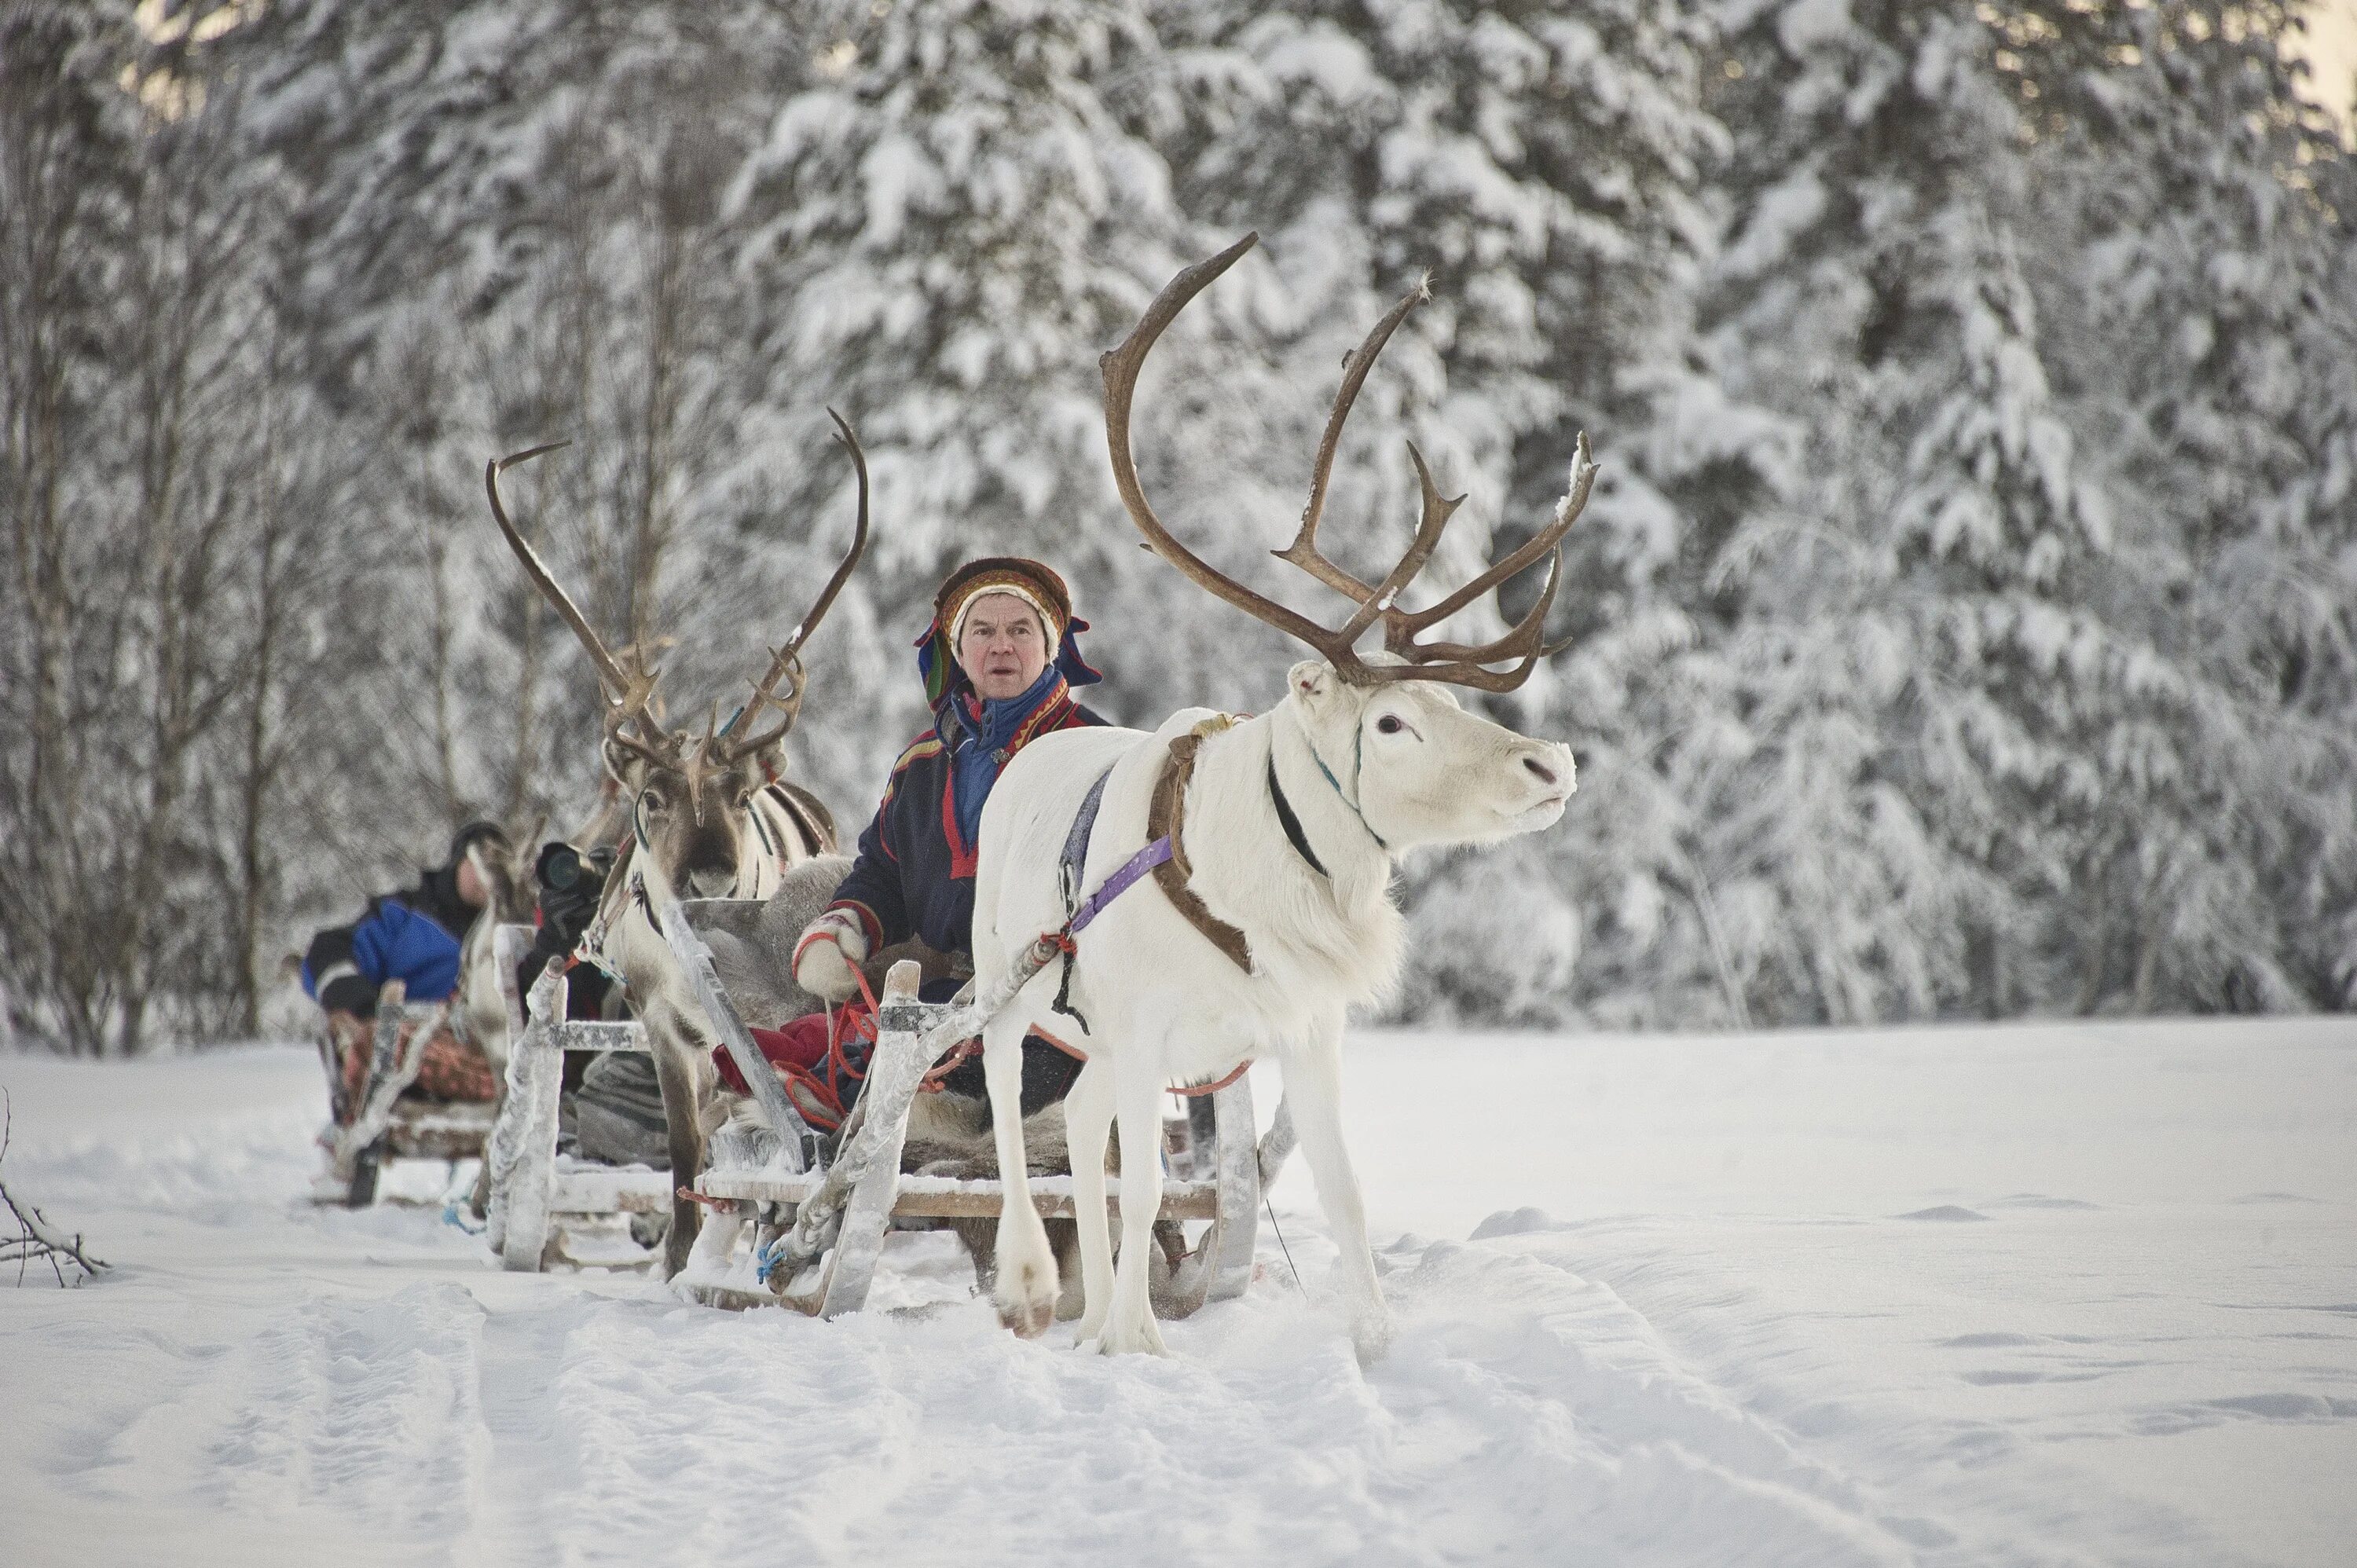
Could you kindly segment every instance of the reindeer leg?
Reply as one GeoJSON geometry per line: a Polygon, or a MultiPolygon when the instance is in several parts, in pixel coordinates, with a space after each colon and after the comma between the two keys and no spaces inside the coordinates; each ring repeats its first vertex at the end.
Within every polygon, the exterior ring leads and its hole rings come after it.
{"type": "MultiPolygon", "coordinates": [[[[478,1176],[468,1200],[469,1212],[476,1220],[487,1219],[490,1207],[491,1178],[490,1138],[487,1134],[478,1176]]],[[[492,1126],[496,1129],[504,1114],[507,1098],[508,1051],[503,1047],[495,1053],[486,1047],[485,1052],[496,1087],[493,1103],[492,1126]]]]}
{"type": "MultiPolygon", "coordinates": [[[[698,1115],[695,1072],[688,1052],[694,1047],[681,1041],[684,1031],[676,1018],[664,1017],[660,1027],[650,1027],[654,1063],[665,1114],[673,1189],[692,1188],[702,1170],[703,1139],[698,1115]]],[[[701,1208],[694,1201],[674,1196],[670,1228],[665,1241],[661,1277],[670,1280],[684,1270],[700,1228],[701,1208]]]]}
{"type": "MultiPolygon", "coordinates": [[[[1096,1348],[1105,1354],[1141,1352],[1168,1354],[1152,1312],[1149,1284],[1153,1230],[1161,1204],[1161,1082],[1158,1073],[1139,1069],[1134,1058],[1130,1070],[1116,1077],[1114,1090],[1122,1155],[1120,1165],[1121,1245],[1107,1321],[1096,1339],[1096,1348]]],[[[1146,1059],[1160,1059],[1157,1048],[1146,1059]]]]}
{"type": "Polygon", "coordinates": [[[1021,1107],[1022,1040],[1029,1024],[1024,1008],[1009,1005],[990,1021],[983,1029],[985,1073],[993,1118],[996,1147],[1005,1195],[996,1239],[995,1299],[1002,1322],[1024,1337],[1037,1337],[1051,1325],[1060,1285],[1055,1257],[1030,1195],[1021,1107]]]}
{"type": "Polygon", "coordinates": [[[1078,1342],[1085,1343],[1101,1333],[1113,1300],[1114,1271],[1104,1178],[1108,1134],[1114,1112],[1114,1066],[1100,1053],[1085,1063],[1064,1100],[1067,1142],[1072,1176],[1084,1305],[1077,1333],[1078,1342]]]}
{"type": "Polygon", "coordinates": [[[1391,1343],[1395,1328],[1381,1293],[1368,1240],[1362,1197],[1341,1135],[1340,1111],[1340,1047],[1343,1019],[1339,1013],[1318,1023],[1310,1039],[1300,1048],[1282,1055],[1286,1100],[1339,1252],[1335,1273],[1343,1292],[1355,1347],[1362,1364],[1381,1358],[1391,1343]]]}

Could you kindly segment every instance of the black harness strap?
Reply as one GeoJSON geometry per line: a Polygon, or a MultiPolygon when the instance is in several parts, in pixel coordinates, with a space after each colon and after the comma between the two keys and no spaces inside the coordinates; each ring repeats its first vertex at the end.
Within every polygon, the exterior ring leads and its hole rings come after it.
{"type": "Polygon", "coordinates": [[[1266,780],[1268,791],[1281,825],[1290,843],[1313,870],[1330,880],[1330,874],[1309,845],[1303,829],[1278,781],[1272,752],[1267,764],[1266,780]]]}
{"type": "MultiPolygon", "coordinates": [[[[1088,848],[1112,768],[1110,765],[1098,777],[1085,795],[1068,833],[1060,857],[1059,871],[1060,889],[1066,908],[1068,928],[1078,908],[1080,886],[1088,848]]],[[[1073,1018],[1084,1032],[1090,1030],[1087,1019],[1070,1004],[1070,993],[1073,966],[1073,951],[1068,942],[1064,949],[1059,987],[1052,1006],[1055,1012],[1073,1018]]]]}

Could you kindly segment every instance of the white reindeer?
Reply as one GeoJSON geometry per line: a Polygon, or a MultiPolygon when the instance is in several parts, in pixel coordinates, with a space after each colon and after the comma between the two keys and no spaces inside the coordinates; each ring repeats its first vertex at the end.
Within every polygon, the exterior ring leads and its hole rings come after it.
{"type": "MultiPolygon", "coordinates": [[[[497,481],[503,470],[565,445],[559,442],[490,462],[485,478],[495,520],[531,579],[567,623],[590,656],[604,689],[603,764],[619,787],[632,834],[607,883],[604,899],[587,939],[600,964],[623,981],[628,1004],[649,1035],[665,1112],[673,1179],[677,1189],[692,1188],[704,1163],[704,1111],[717,1079],[710,1060],[717,1038],[660,929],[662,912],[684,898],[767,899],[789,867],[837,848],[834,820],[814,795],[778,779],[785,766],[780,745],[798,716],[807,681],[799,653],[860,560],[868,537],[868,479],[863,454],[852,428],[834,414],[838,435],[857,470],[857,512],[854,541],[839,566],[725,731],[715,703],[702,736],[667,730],[649,711],[657,675],[636,647],[613,656],[506,514],[497,481]],[[768,731],[753,732],[769,706],[783,714],[768,731]]],[[[667,1279],[683,1268],[699,1228],[699,1207],[685,1198],[675,1199],[662,1267],[667,1279]]]]}
{"type": "MultiPolygon", "coordinates": [[[[1021,1038],[1038,1026],[1086,1050],[1089,1060],[1065,1102],[1086,1302],[1079,1336],[1106,1352],[1164,1350],[1148,1301],[1148,1246],[1125,1245],[1114,1271],[1102,1173],[1109,1123],[1118,1118],[1122,1151],[1156,1151],[1165,1087],[1206,1079],[1272,1053],[1281,1064],[1287,1106],[1340,1252],[1338,1271],[1361,1358],[1379,1356],[1393,1334],[1368,1246],[1361,1194],[1341,1137],[1340,1051],[1347,1008],[1379,999],[1396,982],[1403,920],[1387,896],[1395,861],[1422,846],[1486,843],[1552,825],[1575,786],[1568,747],[1526,737],[1461,710],[1447,684],[1511,691],[1546,653],[1541,628],[1562,571],[1558,542],[1584,504],[1596,471],[1582,436],[1568,493],[1550,523],[1463,588],[1415,613],[1394,607],[1395,597],[1430,556],[1453,510],[1411,444],[1424,510],[1414,543],[1381,584],[1363,583],[1318,553],[1315,534],[1340,428],[1373,360],[1423,287],[1387,314],[1349,361],[1317,458],[1310,499],[1287,559],[1348,596],[1357,608],[1333,631],[1217,573],[1167,532],[1143,495],[1130,449],[1130,408],[1139,366],[1177,312],[1256,242],[1253,236],[1176,276],[1103,367],[1111,461],[1126,509],[1152,548],[1216,596],[1294,635],[1321,656],[1291,667],[1285,698],[1269,713],[1236,723],[1198,708],[1178,714],[1155,732],[1094,728],[1040,737],[1009,762],[982,815],[974,935],[978,989],[986,989],[1040,933],[1056,931],[1072,914],[1058,875],[1060,851],[1092,784],[1105,779],[1079,888],[1094,889],[1162,833],[1176,851],[1151,887],[1114,897],[1074,939],[1069,1015],[1054,1009],[1059,966],[1047,969],[985,1028],[984,1057],[1006,1195],[996,1240],[996,1305],[1005,1322],[1027,1337],[1045,1331],[1056,1299],[1057,1268],[1029,1192],[1017,1098],[1021,1038]],[[1509,633],[1485,645],[1417,641],[1419,634],[1547,555],[1555,559],[1539,601],[1509,633]],[[1380,622],[1389,651],[1361,658],[1352,644],[1380,622]]],[[[1120,1162],[1122,1235],[1146,1237],[1161,1201],[1161,1169],[1151,1154],[1120,1162]]]]}

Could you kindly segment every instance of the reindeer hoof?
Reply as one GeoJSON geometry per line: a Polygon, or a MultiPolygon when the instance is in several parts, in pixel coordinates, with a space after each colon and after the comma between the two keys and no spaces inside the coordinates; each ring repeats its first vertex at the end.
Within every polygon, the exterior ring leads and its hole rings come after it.
{"type": "Polygon", "coordinates": [[[1031,1339],[1040,1337],[1053,1322],[1055,1304],[1052,1299],[1043,1302],[1011,1301],[1001,1296],[995,1303],[1002,1325],[1021,1337],[1031,1339]]]}
{"type": "Polygon", "coordinates": [[[1043,1335],[1054,1321],[1058,1296],[1057,1279],[1051,1264],[1044,1270],[1028,1263],[1015,1264],[1001,1261],[994,1300],[1002,1323],[1020,1337],[1034,1339],[1043,1335]]]}
{"type": "Polygon", "coordinates": [[[1386,1357],[1396,1335],[1395,1325],[1388,1310],[1380,1310],[1375,1314],[1359,1318],[1351,1325],[1351,1335],[1358,1362],[1363,1367],[1372,1365],[1386,1357]]]}
{"type": "Polygon", "coordinates": [[[1062,1281],[1043,1230],[1037,1230],[1027,1238],[1018,1231],[1011,1238],[1003,1233],[996,1251],[995,1301],[1002,1323],[1023,1338],[1037,1338],[1053,1323],[1062,1281]]]}
{"type": "Polygon", "coordinates": [[[1149,1315],[1126,1324],[1110,1324],[1096,1338],[1094,1348],[1103,1355],[1134,1354],[1169,1355],[1155,1319],[1149,1315]]]}

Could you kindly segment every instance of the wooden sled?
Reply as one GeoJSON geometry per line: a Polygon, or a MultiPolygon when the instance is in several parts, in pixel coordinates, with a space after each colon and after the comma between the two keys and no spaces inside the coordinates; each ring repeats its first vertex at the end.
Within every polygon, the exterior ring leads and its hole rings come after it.
{"type": "Polygon", "coordinates": [[[448,1023],[450,1002],[410,1005],[404,983],[393,979],[382,988],[372,1026],[369,1069],[353,1106],[347,1103],[338,1043],[323,1031],[319,1047],[329,1086],[332,1119],[318,1139],[327,1157],[326,1169],[314,1184],[313,1201],[361,1208],[375,1203],[384,1165],[396,1159],[444,1162],[455,1178],[457,1163],[482,1155],[492,1126],[494,1109],[490,1103],[426,1101],[402,1097],[417,1080],[430,1040],[448,1023]]]}
{"type": "Polygon", "coordinates": [[[582,1257],[571,1245],[575,1233],[616,1230],[616,1221],[635,1214],[668,1214],[673,1203],[669,1171],[561,1162],[557,1149],[565,1054],[569,1051],[650,1051],[644,1030],[638,1023],[567,1020],[568,982],[554,964],[536,981],[528,1003],[515,987],[519,963],[533,940],[532,928],[507,924],[494,933],[494,960],[509,1017],[509,1059],[506,1091],[486,1153],[490,1173],[486,1239],[510,1271],[538,1272],[553,1262],[644,1265],[645,1257],[582,1257]]]}
{"type": "MultiPolygon", "coordinates": [[[[762,1127],[726,1129],[715,1139],[695,1190],[715,1210],[712,1231],[731,1234],[751,1221],[768,1288],[748,1287],[735,1257],[701,1240],[678,1286],[693,1298],[721,1308],[779,1304],[829,1318],[863,1308],[893,1221],[996,1217],[1004,1202],[1001,1181],[904,1175],[899,1165],[909,1113],[926,1070],[953,1046],[971,1037],[1047,961],[1035,950],[983,998],[934,1005],[917,1001],[918,965],[895,964],[878,998],[877,1039],[859,1100],[839,1134],[823,1140],[808,1126],[765,1063],[716,975],[710,952],[694,929],[698,902],[666,912],[663,931],[716,1032],[750,1086],[762,1127]]],[[[1264,1173],[1248,1079],[1241,1077],[1201,1101],[1182,1125],[1171,1176],[1164,1181],[1158,1219],[1208,1224],[1174,1268],[1164,1301],[1166,1315],[1186,1316],[1209,1300],[1239,1296],[1250,1282],[1264,1173]]],[[[1071,1176],[1033,1176],[1032,1197],[1044,1219],[1074,1214],[1071,1176]]],[[[1267,1154],[1279,1162],[1291,1138],[1281,1112],[1267,1154]]],[[[1118,1230],[1118,1179],[1107,1177],[1107,1196],[1118,1230]]]]}
{"type": "MultiPolygon", "coordinates": [[[[702,899],[671,907],[660,925],[717,1036],[752,1090],[753,1114],[715,1133],[695,1191],[714,1212],[677,1286],[689,1298],[723,1309],[780,1305],[829,1318],[863,1308],[893,1221],[996,1217],[1005,1198],[1001,1182],[904,1175],[899,1166],[909,1112],[926,1069],[1014,994],[1046,961],[1032,953],[985,999],[933,1005],[915,1000],[916,965],[896,965],[879,999],[878,1037],[860,1098],[840,1133],[823,1136],[801,1115],[756,1046],[696,927],[741,906],[702,899]],[[746,1221],[752,1225],[769,1283],[754,1282],[752,1262],[732,1251],[746,1221]]],[[[637,1024],[565,1022],[565,978],[552,967],[521,1006],[512,1000],[508,1101],[490,1148],[492,1241],[508,1269],[533,1271],[561,1256],[561,1231],[574,1219],[623,1210],[666,1211],[672,1203],[669,1174],[561,1170],[556,1160],[557,1098],[565,1050],[649,1049],[637,1024]]],[[[1291,1147],[1291,1127],[1281,1108],[1268,1136],[1257,1143],[1249,1079],[1243,1079],[1189,1103],[1189,1116],[1172,1127],[1159,1218],[1202,1228],[1173,1270],[1162,1304],[1166,1315],[1184,1316],[1207,1301],[1239,1296],[1250,1283],[1262,1189],[1291,1147]]],[[[1074,1214],[1071,1176],[1033,1176],[1032,1197],[1044,1219],[1074,1214]]],[[[1107,1177],[1107,1195],[1118,1232],[1118,1178],[1107,1177]]],[[[515,970],[502,948],[501,976],[515,970]]]]}

